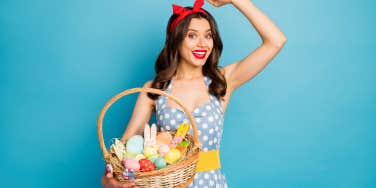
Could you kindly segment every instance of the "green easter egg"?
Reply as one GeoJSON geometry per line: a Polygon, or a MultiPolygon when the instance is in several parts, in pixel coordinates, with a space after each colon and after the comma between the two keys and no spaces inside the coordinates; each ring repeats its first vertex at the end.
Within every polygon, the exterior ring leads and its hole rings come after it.
{"type": "Polygon", "coordinates": [[[152,162],[153,162],[154,164],[157,159],[157,157],[149,157],[151,158],[147,158],[152,162]]]}
{"type": "Polygon", "coordinates": [[[124,158],[136,158],[137,154],[137,153],[128,152],[126,153],[124,158]]]}
{"type": "Polygon", "coordinates": [[[184,140],[181,142],[176,146],[184,147],[187,147],[189,144],[190,143],[186,140],[184,140]]]}
{"type": "Polygon", "coordinates": [[[157,169],[161,169],[166,167],[167,164],[166,163],[165,159],[161,157],[159,158],[157,158],[154,163],[157,169]]]}

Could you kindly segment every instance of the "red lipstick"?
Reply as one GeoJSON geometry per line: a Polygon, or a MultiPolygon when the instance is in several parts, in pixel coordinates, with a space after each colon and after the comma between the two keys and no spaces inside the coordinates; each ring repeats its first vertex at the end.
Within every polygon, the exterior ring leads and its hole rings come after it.
{"type": "Polygon", "coordinates": [[[195,50],[192,52],[195,58],[200,59],[204,59],[206,56],[207,50],[195,50]]]}

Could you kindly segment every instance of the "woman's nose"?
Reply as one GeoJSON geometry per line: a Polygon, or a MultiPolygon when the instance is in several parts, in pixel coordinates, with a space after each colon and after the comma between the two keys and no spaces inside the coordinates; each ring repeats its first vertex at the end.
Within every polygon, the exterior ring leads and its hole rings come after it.
{"type": "Polygon", "coordinates": [[[206,42],[204,37],[199,37],[198,44],[198,46],[202,47],[206,46],[206,42]]]}

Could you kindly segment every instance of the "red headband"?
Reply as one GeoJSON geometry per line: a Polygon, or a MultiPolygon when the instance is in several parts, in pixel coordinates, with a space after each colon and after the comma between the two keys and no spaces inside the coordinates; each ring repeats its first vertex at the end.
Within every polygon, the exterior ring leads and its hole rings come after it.
{"type": "Polygon", "coordinates": [[[173,14],[177,14],[179,15],[172,23],[169,30],[171,32],[173,31],[179,22],[187,16],[191,14],[202,12],[201,13],[207,14],[201,7],[203,6],[204,2],[204,0],[196,0],[195,2],[192,10],[188,9],[185,9],[184,7],[177,5],[172,4],[173,8],[173,14]]]}

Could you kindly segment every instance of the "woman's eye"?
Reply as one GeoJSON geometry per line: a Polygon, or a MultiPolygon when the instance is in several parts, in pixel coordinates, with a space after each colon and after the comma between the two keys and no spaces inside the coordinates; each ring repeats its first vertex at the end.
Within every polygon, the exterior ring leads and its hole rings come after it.
{"type": "Polygon", "coordinates": [[[196,38],[196,35],[194,34],[188,34],[188,37],[192,39],[196,38]]]}
{"type": "Polygon", "coordinates": [[[208,34],[205,36],[208,40],[209,39],[213,38],[212,34],[208,34]]]}

